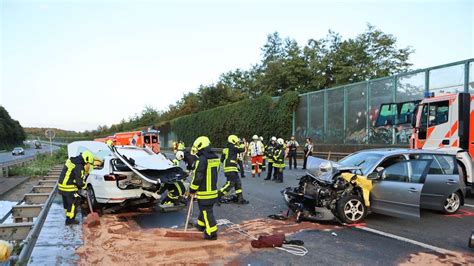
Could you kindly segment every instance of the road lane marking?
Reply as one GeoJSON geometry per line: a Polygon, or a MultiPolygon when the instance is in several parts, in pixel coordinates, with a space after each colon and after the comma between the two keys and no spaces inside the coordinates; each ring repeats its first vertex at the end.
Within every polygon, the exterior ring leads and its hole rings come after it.
{"type": "Polygon", "coordinates": [[[464,206],[469,207],[471,208],[474,208],[474,205],[466,204],[462,205],[464,206]]]}
{"type": "Polygon", "coordinates": [[[445,249],[428,244],[396,235],[388,233],[374,229],[367,227],[362,226],[358,227],[354,227],[356,228],[379,235],[397,240],[405,242],[425,248],[443,254],[456,254],[456,252],[445,249]]]}

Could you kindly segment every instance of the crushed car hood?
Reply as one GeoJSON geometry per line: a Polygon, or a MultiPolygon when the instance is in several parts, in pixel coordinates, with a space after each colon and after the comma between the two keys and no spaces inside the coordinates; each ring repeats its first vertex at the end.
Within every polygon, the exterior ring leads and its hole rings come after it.
{"type": "Polygon", "coordinates": [[[133,162],[132,167],[138,170],[166,170],[174,167],[170,161],[166,157],[161,154],[148,154],[145,150],[141,150],[125,148],[118,147],[116,150],[121,156],[129,160],[129,162],[133,162]]]}
{"type": "Polygon", "coordinates": [[[312,157],[308,157],[307,165],[307,169],[306,173],[312,177],[322,182],[327,183],[332,183],[334,175],[335,174],[341,171],[354,170],[360,170],[360,167],[352,166],[345,166],[339,163],[311,156],[312,157]]]}

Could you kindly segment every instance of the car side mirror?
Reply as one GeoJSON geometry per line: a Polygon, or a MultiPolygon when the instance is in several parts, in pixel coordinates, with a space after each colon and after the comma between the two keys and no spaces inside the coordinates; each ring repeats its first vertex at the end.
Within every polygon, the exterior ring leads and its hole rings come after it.
{"type": "Polygon", "coordinates": [[[368,180],[378,180],[380,178],[380,174],[377,172],[374,172],[370,173],[367,177],[368,180]]]}

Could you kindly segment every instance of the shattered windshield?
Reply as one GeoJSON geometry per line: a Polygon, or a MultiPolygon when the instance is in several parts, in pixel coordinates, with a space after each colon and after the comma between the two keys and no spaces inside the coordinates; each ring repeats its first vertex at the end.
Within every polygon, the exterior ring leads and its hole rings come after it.
{"type": "Polygon", "coordinates": [[[379,161],[383,156],[382,154],[376,153],[366,152],[362,152],[360,153],[356,153],[348,156],[340,160],[338,163],[345,166],[351,166],[360,167],[363,174],[367,175],[369,170],[373,167],[373,165],[379,161]]]}

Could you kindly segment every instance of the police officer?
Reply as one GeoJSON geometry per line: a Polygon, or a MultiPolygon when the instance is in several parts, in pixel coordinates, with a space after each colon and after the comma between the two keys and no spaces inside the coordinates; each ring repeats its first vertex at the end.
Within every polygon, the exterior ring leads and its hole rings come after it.
{"type": "Polygon", "coordinates": [[[79,223],[75,218],[80,201],[78,191],[81,190],[86,189],[86,183],[84,179],[85,174],[88,174],[91,170],[94,160],[93,154],[89,151],[85,151],[77,156],[67,159],[58,180],[58,187],[59,193],[62,197],[64,209],[65,209],[66,216],[65,225],[77,224],[79,223]]]}
{"type": "Polygon", "coordinates": [[[238,173],[239,171],[237,167],[237,155],[245,151],[245,148],[243,144],[239,144],[239,138],[235,135],[229,135],[228,140],[227,147],[223,149],[223,152],[221,157],[221,161],[224,165],[224,173],[227,179],[227,181],[224,186],[220,190],[220,195],[227,195],[233,187],[237,197],[237,204],[248,204],[249,202],[243,198],[242,191],[242,183],[239,177],[238,173]]]}
{"type": "Polygon", "coordinates": [[[268,170],[267,177],[263,180],[270,180],[272,176],[274,159],[273,158],[274,148],[275,150],[276,144],[276,137],[273,136],[270,143],[265,150],[266,154],[266,156],[268,159],[268,170]]]}
{"type": "Polygon", "coordinates": [[[190,186],[190,194],[195,196],[197,198],[199,209],[199,214],[197,222],[197,228],[204,233],[204,239],[209,240],[217,240],[217,226],[213,211],[213,207],[218,198],[217,180],[220,161],[217,155],[211,151],[209,138],[205,136],[200,136],[194,141],[193,146],[197,152],[198,159],[196,162],[194,173],[190,186]]]}
{"type": "Polygon", "coordinates": [[[273,156],[274,161],[273,165],[275,172],[274,178],[276,179],[275,182],[278,183],[283,183],[283,171],[285,166],[285,162],[284,160],[285,156],[284,145],[284,140],[280,138],[278,139],[277,140],[277,145],[274,151],[273,156]]]}

